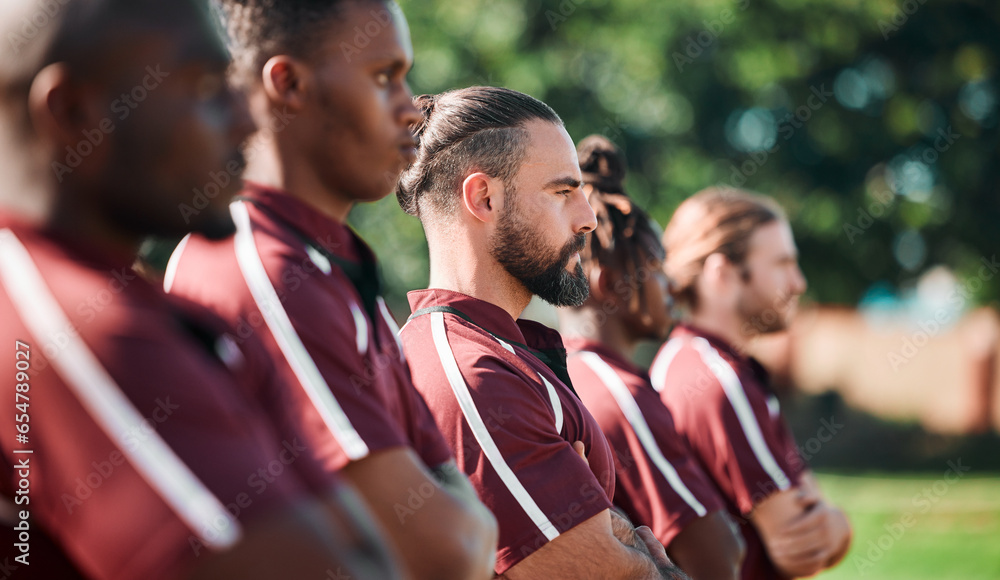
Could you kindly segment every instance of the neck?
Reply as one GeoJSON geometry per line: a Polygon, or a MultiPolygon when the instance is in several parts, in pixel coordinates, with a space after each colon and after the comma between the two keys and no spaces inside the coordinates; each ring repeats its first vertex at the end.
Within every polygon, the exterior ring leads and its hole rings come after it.
{"type": "Polygon", "coordinates": [[[490,256],[483,242],[463,232],[434,233],[427,227],[430,258],[430,278],[429,287],[455,291],[501,307],[514,319],[518,319],[531,300],[531,293],[490,256]]]}
{"type": "Polygon", "coordinates": [[[281,190],[305,202],[323,214],[341,223],[345,222],[354,204],[354,200],[325,186],[306,156],[287,147],[278,135],[271,134],[269,138],[263,138],[260,132],[252,137],[248,146],[248,162],[243,175],[244,179],[269,187],[281,190]]]}
{"type": "Polygon", "coordinates": [[[688,319],[689,323],[698,328],[717,336],[725,341],[735,350],[740,353],[746,353],[755,335],[746,333],[741,330],[745,323],[739,318],[735,312],[716,312],[700,309],[692,314],[688,319]]]}
{"type": "Polygon", "coordinates": [[[84,202],[89,197],[79,192],[63,191],[56,195],[56,201],[45,218],[40,221],[48,230],[71,239],[86,240],[87,245],[117,256],[136,256],[144,236],[125,230],[111,221],[94,206],[84,202]],[[80,200],[84,203],[75,203],[80,200]]]}
{"type": "Polygon", "coordinates": [[[560,310],[560,329],[563,335],[569,337],[578,337],[600,343],[616,352],[624,358],[631,360],[634,354],[635,348],[638,341],[627,331],[620,317],[607,315],[600,308],[592,306],[586,306],[573,310],[565,308],[560,310]]]}

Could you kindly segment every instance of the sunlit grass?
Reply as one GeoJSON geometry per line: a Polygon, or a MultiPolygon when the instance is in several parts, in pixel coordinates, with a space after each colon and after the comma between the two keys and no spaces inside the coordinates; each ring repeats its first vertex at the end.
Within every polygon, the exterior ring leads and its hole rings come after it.
{"type": "Polygon", "coordinates": [[[854,475],[820,474],[819,478],[826,495],[847,511],[854,527],[855,535],[851,552],[837,568],[818,577],[824,580],[864,578],[874,580],[992,580],[1000,578],[1000,474],[976,474],[972,470],[959,478],[942,470],[939,474],[860,474],[854,475]]]}

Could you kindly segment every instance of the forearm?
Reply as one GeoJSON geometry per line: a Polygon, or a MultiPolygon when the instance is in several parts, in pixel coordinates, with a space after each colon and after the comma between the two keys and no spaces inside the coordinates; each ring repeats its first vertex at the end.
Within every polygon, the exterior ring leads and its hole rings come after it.
{"type": "Polygon", "coordinates": [[[345,542],[353,549],[356,555],[355,566],[358,571],[372,577],[405,577],[403,571],[395,565],[398,554],[393,553],[376,521],[374,515],[366,509],[364,501],[352,488],[346,485],[340,485],[324,503],[328,513],[337,528],[336,533],[343,534],[340,541],[345,542]]]}

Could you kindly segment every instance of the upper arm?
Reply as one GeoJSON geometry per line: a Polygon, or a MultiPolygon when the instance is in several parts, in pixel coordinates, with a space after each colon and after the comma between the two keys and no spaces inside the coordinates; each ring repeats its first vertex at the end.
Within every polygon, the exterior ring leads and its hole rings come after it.
{"type": "Polygon", "coordinates": [[[588,465],[556,429],[549,401],[522,378],[497,362],[484,359],[468,371],[469,405],[463,409],[463,466],[483,501],[500,520],[500,534],[497,569],[501,573],[555,538],[610,507],[611,503],[606,491],[588,465]]]}
{"type": "Polygon", "coordinates": [[[756,384],[744,384],[730,365],[719,356],[684,352],[684,356],[703,356],[696,361],[685,360],[684,368],[668,374],[668,383],[674,380],[698,387],[695,391],[679,389],[663,393],[664,399],[706,470],[744,515],[749,514],[757,504],[774,493],[794,488],[803,467],[794,442],[786,428],[776,402],[756,384]]]}

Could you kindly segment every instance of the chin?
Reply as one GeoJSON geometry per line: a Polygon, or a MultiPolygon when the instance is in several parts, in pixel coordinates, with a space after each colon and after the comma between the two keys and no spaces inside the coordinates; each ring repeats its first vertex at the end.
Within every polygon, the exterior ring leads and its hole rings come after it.
{"type": "Polygon", "coordinates": [[[194,225],[192,229],[193,232],[201,235],[210,240],[222,240],[236,233],[236,226],[228,212],[214,215],[194,225]]]}

